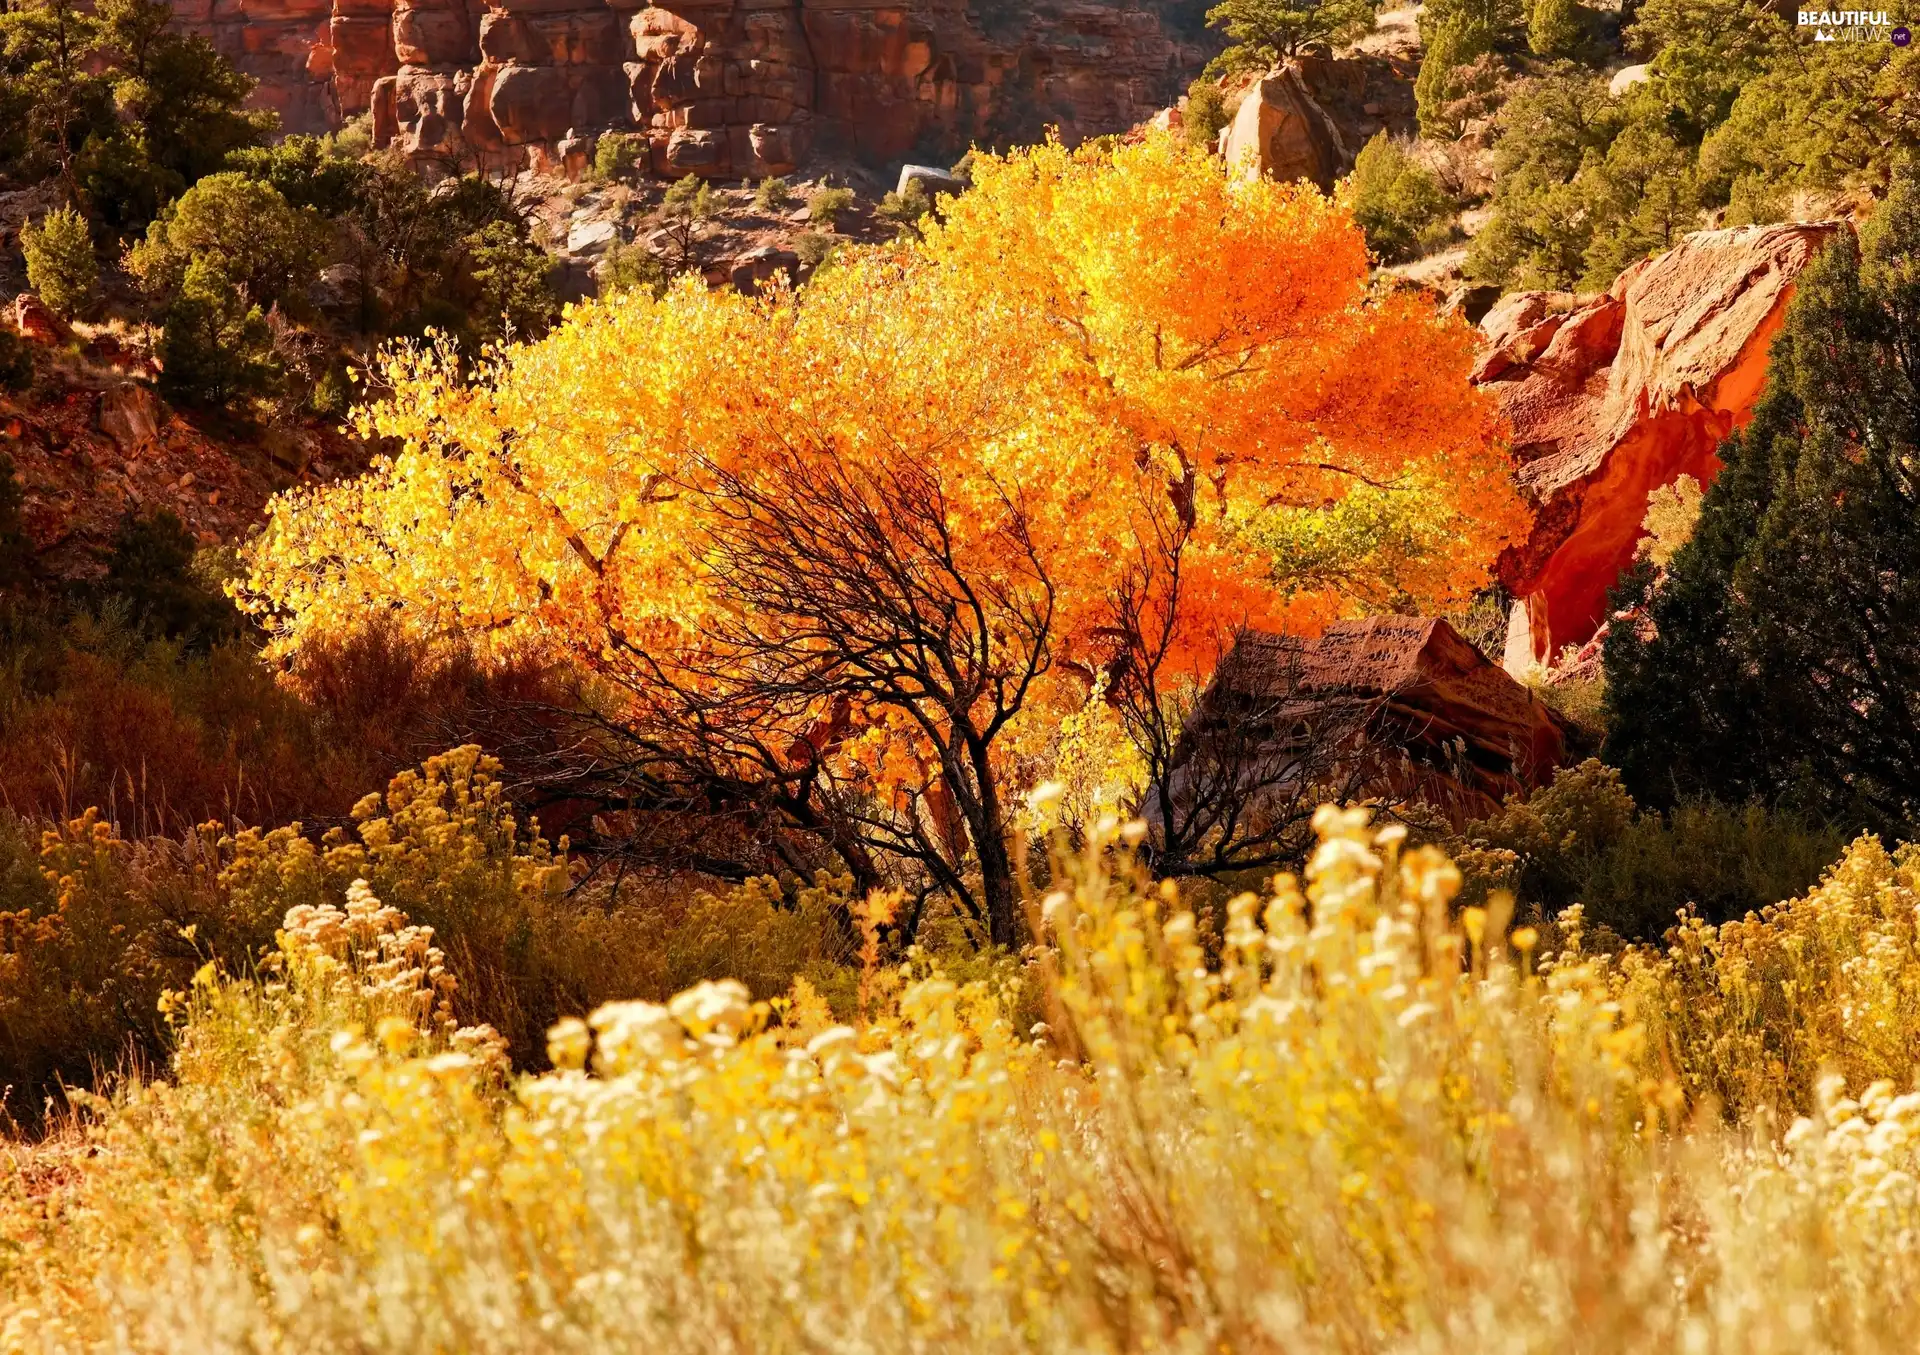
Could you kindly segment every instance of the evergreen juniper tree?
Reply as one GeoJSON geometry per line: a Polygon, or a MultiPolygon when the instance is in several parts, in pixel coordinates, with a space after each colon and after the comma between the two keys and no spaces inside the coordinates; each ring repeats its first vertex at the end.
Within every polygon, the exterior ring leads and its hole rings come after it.
{"type": "Polygon", "coordinates": [[[1221,0],[1207,11],[1207,24],[1226,33],[1230,46],[1210,70],[1232,71],[1271,66],[1313,42],[1335,44],[1353,41],[1371,30],[1374,24],[1373,0],[1221,0]]]}

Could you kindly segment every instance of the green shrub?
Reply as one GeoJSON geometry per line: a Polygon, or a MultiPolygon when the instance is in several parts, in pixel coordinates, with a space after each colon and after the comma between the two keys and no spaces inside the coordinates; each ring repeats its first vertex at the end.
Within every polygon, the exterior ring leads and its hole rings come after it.
{"type": "Polygon", "coordinates": [[[265,312],[278,305],[300,311],[323,254],[324,238],[318,214],[310,208],[293,208],[272,184],[235,170],[204,177],[150,225],[145,239],[128,253],[128,266],[158,311],[162,324],[160,348],[163,386],[175,397],[192,404],[220,406],[276,388],[282,375],[265,312]]]}
{"type": "Polygon", "coordinates": [[[1629,264],[1666,250],[1702,225],[1693,151],[1679,144],[1659,120],[1643,118],[1631,121],[1611,143],[1603,160],[1587,168],[1578,179],[1593,227],[1578,285],[1585,291],[1605,290],[1629,264]]]}
{"type": "Polygon", "coordinates": [[[266,147],[249,147],[230,153],[224,166],[273,187],[295,209],[310,207],[325,217],[338,217],[352,212],[360,202],[373,169],[362,162],[352,143],[339,136],[293,135],[266,147]]]}
{"type": "Polygon", "coordinates": [[[769,177],[762,180],[755,193],[754,204],[756,210],[770,214],[783,213],[790,209],[796,197],[786,179],[779,177],[769,177]]]}
{"type": "Polygon", "coordinates": [[[838,215],[851,209],[855,201],[855,194],[848,188],[825,187],[816,191],[809,201],[809,221],[816,228],[832,231],[836,229],[838,215]]]}
{"type": "Polygon", "coordinates": [[[611,295],[638,288],[645,288],[657,298],[664,293],[671,280],[671,274],[664,261],[642,245],[615,241],[605,252],[596,271],[601,295],[611,295]]]}
{"type": "Polygon", "coordinates": [[[1431,139],[1452,140],[1462,135],[1468,122],[1490,115],[1499,105],[1498,91],[1509,74],[1506,62],[1499,55],[1501,34],[1477,8],[1449,12],[1444,19],[1434,19],[1431,5],[1420,25],[1426,49],[1415,84],[1417,113],[1421,134],[1431,139]]]}
{"type": "Polygon", "coordinates": [[[919,237],[921,221],[933,210],[933,202],[918,179],[910,180],[905,191],[887,193],[875,210],[875,215],[890,224],[899,236],[919,237]]]}
{"type": "Polygon", "coordinates": [[[663,196],[661,214],[671,219],[703,221],[712,217],[717,209],[711,183],[702,177],[690,175],[675,181],[663,196]]]}
{"type": "Polygon", "coordinates": [[[494,220],[463,240],[477,294],[471,311],[474,331],[483,342],[511,336],[516,339],[537,338],[546,331],[559,310],[549,282],[553,261],[527,237],[523,227],[494,220]]]}
{"type": "Polygon", "coordinates": [[[347,370],[343,362],[336,360],[328,364],[315,380],[306,400],[306,410],[321,417],[338,419],[345,416],[353,404],[353,390],[347,370]]]}
{"type": "MultiPolygon", "coordinates": [[[[183,188],[218,170],[232,150],[265,142],[279,124],[274,113],[241,107],[256,85],[254,79],[238,70],[205,36],[182,30],[166,0],[98,0],[100,54],[116,76],[112,84],[120,138],[137,143],[159,172],[183,188]]],[[[122,224],[134,227],[144,223],[132,218],[122,224]]]]}
{"type": "Polygon", "coordinates": [[[1373,0],[1220,0],[1207,11],[1207,24],[1224,32],[1230,46],[1209,68],[1209,73],[1231,73],[1255,68],[1266,69],[1313,43],[1339,44],[1352,41],[1374,28],[1373,0]]]}
{"type": "Polygon", "coordinates": [[[1593,48],[1595,14],[1578,0],[1531,0],[1527,15],[1527,39],[1530,50],[1536,55],[1549,58],[1580,59],[1593,48]]]}
{"type": "Polygon", "coordinates": [[[1852,190],[1884,195],[1896,162],[1920,145],[1920,48],[1899,49],[1883,43],[1836,43],[1777,61],[1742,84],[1723,121],[1711,130],[1699,150],[1699,174],[1703,198],[1712,203],[1728,203],[1730,220],[1781,220],[1795,190],[1852,190]]]}
{"type": "Polygon", "coordinates": [[[845,244],[819,232],[807,231],[794,238],[793,247],[803,265],[817,270],[829,265],[833,257],[845,244]]]}
{"type": "MultiPolygon", "coordinates": [[[[1744,87],[1780,65],[1796,66],[1822,57],[1815,45],[1797,40],[1793,18],[1765,0],[1644,0],[1632,10],[1633,21],[1625,36],[1630,48],[1648,58],[1674,133],[1693,145],[1725,118],[1744,87]]],[[[1871,44],[1849,44],[1864,52],[1871,44]]],[[[1889,44],[1878,44],[1882,52],[1892,50],[1889,44]]]]}
{"type": "MultiPolygon", "coordinates": [[[[1704,211],[1724,207],[1724,225],[1785,219],[1794,194],[1806,190],[1884,193],[1895,165],[1920,146],[1920,50],[1881,43],[1801,44],[1789,20],[1757,0],[1646,0],[1630,32],[1630,42],[1652,57],[1649,79],[1612,98],[1605,79],[1565,62],[1524,83],[1498,115],[1493,216],[1471,245],[1469,273],[1508,286],[1590,290],[1607,287],[1622,268],[1702,226],[1704,211]]],[[[1554,18],[1547,0],[1535,0],[1535,28],[1554,18]]],[[[1443,77],[1425,66],[1420,79],[1431,87],[1443,77]]],[[[1422,96],[1423,129],[1430,103],[1422,96]]]]}
{"type": "Polygon", "coordinates": [[[1509,624],[1510,595],[1496,587],[1490,587],[1474,594],[1464,611],[1449,614],[1446,618],[1458,633],[1476,647],[1482,654],[1498,661],[1503,652],[1509,624]]]}
{"type": "Polygon", "coordinates": [[[1605,78],[1564,68],[1522,85],[1496,116],[1500,135],[1492,153],[1495,182],[1493,216],[1469,246],[1467,270],[1471,276],[1505,286],[1568,289],[1587,271],[1587,255],[1598,225],[1585,172],[1599,165],[1627,122],[1627,109],[1610,96],[1605,78]]]}
{"type": "Polygon", "coordinates": [[[609,182],[627,182],[649,163],[650,151],[649,141],[644,135],[633,133],[609,132],[600,136],[596,143],[593,170],[596,179],[609,182]]]}
{"type": "MultiPolygon", "coordinates": [[[[1606,727],[1607,711],[1604,673],[1596,667],[1588,667],[1578,671],[1562,671],[1549,675],[1535,668],[1541,680],[1529,682],[1536,694],[1554,711],[1590,735],[1603,735],[1606,727]]],[[[1579,651],[1569,645],[1563,652],[1562,660],[1565,664],[1579,651]]]]}
{"type": "Polygon", "coordinates": [[[1453,23],[1480,31],[1490,49],[1509,50],[1521,42],[1526,19],[1526,0],[1427,0],[1419,14],[1419,30],[1423,41],[1428,41],[1445,25],[1453,23]]]}
{"type": "Polygon", "coordinates": [[[186,288],[186,275],[193,265],[202,265],[204,278],[217,276],[236,304],[264,309],[283,303],[296,303],[317,272],[325,244],[317,212],[292,207],[273,185],[237,171],[225,171],[200,180],[149,226],[145,239],[128,253],[128,266],[149,296],[164,302],[186,288]]]}
{"type": "Polygon", "coordinates": [[[1373,251],[1386,263],[1402,262],[1446,243],[1457,208],[1435,175],[1415,161],[1383,131],[1375,135],[1361,152],[1345,185],[1345,198],[1373,251]]]}
{"type": "Polygon", "coordinates": [[[98,227],[125,232],[140,230],[175,194],[220,165],[230,150],[263,141],[276,122],[273,113],[240,109],[254,85],[203,37],[183,32],[162,0],[104,0],[84,5],[68,0],[19,0],[0,11],[0,172],[24,184],[55,175],[87,205],[98,227]]]}
{"type": "Polygon", "coordinates": [[[1183,135],[1190,145],[1211,151],[1217,144],[1220,133],[1230,121],[1224,92],[1218,81],[1202,76],[1189,87],[1182,125],[1183,135]]]}
{"type": "Polygon", "coordinates": [[[91,232],[87,219],[70,206],[46,214],[39,223],[24,225],[19,235],[30,286],[55,313],[70,318],[82,312],[93,299],[97,286],[98,272],[91,232]]]}
{"type": "Polygon", "coordinates": [[[370,160],[345,224],[364,291],[362,321],[365,328],[416,336],[430,327],[471,338],[465,310],[477,300],[467,245],[471,236],[498,222],[523,235],[527,229],[509,196],[501,188],[473,174],[428,187],[403,157],[390,152],[370,160]]]}
{"type": "Polygon", "coordinates": [[[1685,801],[1666,814],[1640,811],[1615,769],[1591,760],[1556,773],[1553,783],[1526,798],[1512,796],[1499,814],[1467,826],[1453,848],[1477,895],[1496,887],[1514,891],[1523,907],[1537,907],[1549,918],[1573,903],[1583,904],[1586,921],[1628,939],[1657,939],[1687,907],[1716,922],[1733,919],[1799,893],[1815,883],[1847,844],[1845,833],[1791,812],[1707,800],[1685,801]]]}
{"type": "Polygon", "coordinates": [[[274,353],[272,331],[260,306],[248,303],[243,293],[213,260],[196,258],[187,266],[161,312],[162,332],[158,346],[162,388],[173,398],[192,405],[223,408],[249,396],[264,394],[277,388],[283,373],[274,353]]]}
{"type": "Polygon", "coordinates": [[[665,230],[673,268],[681,272],[700,272],[714,257],[707,229],[717,211],[717,203],[710,183],[696,176],[688,176],[675,182],[664,196],[659,212],[665,230]]]}
{"type": "Polygon", "coordinates": [[[1662,579],[1647,565],[1628,579],[1621,600],[1643,607],[1647,623],[1611,629],[1605,651],[1611,716],[1607,749],[1637,795],[1654,805],[1713,792],[1807,805],[1844,824],[1909,838],[1920,823],[1920,742],[1911,733],[1920,714],[1920,505],[1911,471],[1920,450],[1920,377],[1911,360],[1911,335],[1920,332],[1920,174],[1907,170],[1855,237],[1842,232],[1799,277],[1752,422],[1719,448],[1724,467],[1705,493],[1691,538],[1675,552],[1662,579]]]}
{"type": "Polygon", "coordinates": [[[215,587],[195,574],[198,542],[174,512],[163,508],[149,515],[128,517],[118,529],[109,554],[104,589],[128,602],[134,620],[156,634],[182,640],[201,648],[238,633],[242,621],[233,604],[215,587]]]}

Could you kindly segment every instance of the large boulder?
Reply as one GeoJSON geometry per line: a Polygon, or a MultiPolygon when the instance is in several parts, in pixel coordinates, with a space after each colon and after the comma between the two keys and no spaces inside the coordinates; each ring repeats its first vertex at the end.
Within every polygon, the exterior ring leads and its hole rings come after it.
{"type": "Polygon", "coordinates": [[[1728,434],[1748,421],[1764,385],[1770,343],[1781,327],[1796,277],[1843,223],[1813,223],[1743,227],[1695,233],[1664,255],[1630,266],[1604,295],[1589,297],[1537,292],[1509,295],[1481,321],[1486,340],[1473,380],[1493,392],[1512,429],[1512,453],[1520,486],[1537,510],[1532,532],[1500,557],[1499,579],[1515,598],[1505,658],[1512,672],[1590,639],[1605,619],[1608,593],[1632,561],[1650,493],[1686,474],[1706,484],[1719,469],[1717,448],[1728,434]]]}
{"type": "Polygon", "coordinates": [[[464,5],[451,3],[447,0],[408,0],[395,8],[391,20],[394,52],[400,65],[450,70],[469,63],[475,44],[473,27],[464,5]]]}
{"type": "Polygon", "coordinates": [[[573,95],[565,71],[555,66],[507,66],[494,78],[489,105],[491,118],[508,144],[559,140],[575,125],[572,118],[573,95]]]}
{"type": "Polygon", "coordinates": [[[1230,169],[1249,178],[1265,177],[1285,181],[1305,179],[1328,192],[1351,160],[1337,127],[1311,95],[1297,66],[1284,66],[1259,80],[1247,91],[1233,121],[1223,133],[1222,152],[1230,169]]]}
{"type": "Polygon", "coordinates": [[[112,387],[100,393],[96,410],[96,422],[99,429],[110,437],[123,454],[129,454],[158,436],[164,416],[162,408],[151,389],[143,385],[128,383],[112,387]]]}
{"type": "Polygon", "coordinates": [[[1221,772],[1290,766],[1362,798],[1426,804],[1458,824],[1495,812],[1506,797],[1535,790],[1570,759],[1569,728],[1528,686],[1505,673],[1442,619],[1383,616],[1335,623],[1317,638],[1252,631],[1242,633],[1219,665],[1176,747],[1175,800],[1192,788],[1195,768],[1216,780],[1221,772]],[[1242,763],[1239,769],[1210,765],[1223,757],[1242,763]]]}
{"type": "Polygon", "coordinates": [[[7,317],[11,328],[27,341],[48,346],[60,346],[73,342],[74,334],[70,326],[54,312],[36,294],[24,292],[16,296],[7,317]]]}
{"type": "Polygon", "coordinates": [[[897,180],[896,193],[907,194],[913,185],[918,184],[922,192],[930,198],[946,195],[953,196],[963,192],[966,186],[964,181],[951,172],[939,168],[909,163],[903,166],[897,180]]]}

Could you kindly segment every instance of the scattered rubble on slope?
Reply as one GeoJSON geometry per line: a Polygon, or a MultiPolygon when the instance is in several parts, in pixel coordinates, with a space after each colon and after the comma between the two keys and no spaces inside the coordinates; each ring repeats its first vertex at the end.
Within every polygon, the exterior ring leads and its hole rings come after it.
{"type": "MultiPolygon", "coordinates": [[[[239,542],[258,527],[269,495],[296,482],[331,479],[363,469],[366,456],[359,443],[323,421],[244,427],[224,418],[202,418],[170,408],[152,389],[153,365],[136,338],[85,325],[93,331],[56,345],[31,329],[22,335],[33,344],[37,377],[32,391],[17,395],[0,394],[0,453],[11,460],[23,492],[24,526],[43,570],[56,577],[88,578],[102,571],[104,553],[126,516],[172,510],[203,545],[239,542]]],[[[45,309],[25,293],[6,312],[8,327],[21,334],[15,316],[45,309]]]]}
{"type": "Polygon", "coordinates": [[[659,212],[669,184],[650,180],[635,182],[570,182],[562,176],[525,171],[514,180],[515,197],[530,213],[538,237],[557,260],[559,292],[565,300],[596,295],[610,252],[631,246],[647,250],[674,271],[697,271],[712,285],[754,291],[780,272],[796,283],[807,276],[820,255],[838,245],[866,243],[893,238],[894,227],[875,213],[889,186],[873,172],[850,160],[823,161],[813,177],[790,182],[790,202],[776,210],[762,206],[753,186],[711,186],[713,215],[681,241],[659,212]],[[810,203],[830,186],[851,189],[853,202],[829,224],[812,221],[810,203]]]}

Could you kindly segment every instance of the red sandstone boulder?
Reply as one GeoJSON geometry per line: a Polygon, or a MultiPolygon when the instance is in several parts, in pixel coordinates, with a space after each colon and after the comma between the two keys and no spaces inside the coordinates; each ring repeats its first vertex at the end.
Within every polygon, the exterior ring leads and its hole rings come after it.
{"type": "Polygon", "coordinates": [[[404,66],[453,69],[469,63],[476,42],[465,6],[446,0],[412,0],[395,8],[392,20],[393,45],[398,62],[404,66]]]}
{"type": "Polygon", "coordinates": [[[24,291],[15,298],[9,317],[13,329],[27,341],[50,346],[64,345],[74,338],[73,330],[35,294],[24,291]]]}
{"type": "Polygon", "coordinates": [[[1327,192],[1350,160],[1338,129],[1310,94],[1296,66],[1282,66],[1249,88],[1235,117],[1225,133],[1221,150],[1231,170],[1251,178],[1266,177],[1288,182],[1305,178],[1327,192]]]}
{"type": "Polygon", "coordinates": [[[510,144],[543,141],[557,141],[576,125],[571,115],[572,95],[565,72],[553,66],[507,66],[494,79],[488,108],[502,138],[510,144]]]}
{"type": "Polygon", "coordinates": [[[96,409],[96,422],[99,429],[110,436],[123,454],[129,453],[157,437],[164,413],[152,390],[145,386],[129,383],[100,392],[96,409]]]}
{"type": "Polygon", "coordinates": [[[1629,268],[1606,294],[1583,299],[1562,293],[1523,293],[1504,298],[1481,322],[1487,341],[1473,379],[1493,392],[1511,426],[1517,479],[1538,513],[1529,538],[1504,552],[1498,568],[1502,583],[1516,598],[1505,656],[1514,672],[1591,638],[1605,618],[1607,593],[1632,561],[1650,492],[1688,474],[1706,484],[1718,469],[1717,445],[1748,421],[1764,384],[1769,345],[1780,328],[1796,276],[1842,224],[1819,223],[1745,227],[1696,233],[1667,253],[1629,268]]]}
{"type": "Polygon", "coordinates": [[[1458,825],[1496,811],[1507,796],[1534,790],[1569,760],[1568,725],[1528,688],[1491,662],[1442,619],[1382,616],[1334,623],[1319,638],[1245,631],[1218,666],[1180,740],[1182,764],[1218,737],[1230,749],[1279,757],[1272,765],[1318,765],[1362,798],[1428,805],[1458,825]]]}

